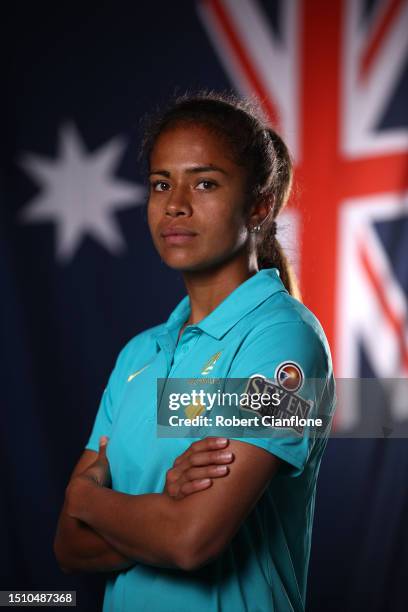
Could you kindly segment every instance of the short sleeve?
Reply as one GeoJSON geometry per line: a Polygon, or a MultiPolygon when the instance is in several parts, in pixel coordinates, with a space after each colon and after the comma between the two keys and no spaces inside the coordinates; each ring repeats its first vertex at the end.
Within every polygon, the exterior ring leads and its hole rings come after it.
{"type": "Polygon", "coordinates": [[[95,419],[90,437],[85,447],[85,449],[93,450],[98,452],[99,446],[99,440],[102,435],[110,436],[112,424],[112,384],[113,371],[108,383],[108,384],[103,393],[95,419]]]}
{"type": "MultiPolygon", "coordinates": [[[[292,399],[291,405],[304,406],[300,410],[302,416],[317,417],[323,410],[321,402],[331,369],[330,356],[325,347],[327,341],[321,333],[311,325],[302,321],[273,324],[259,331],[254,330],[247,338],[232,364],[228,378],[248,378],[255,377],[262,385],[271,383],[283,391],[281,396],[292,399]]],[[[289,476],[297,476],[301,474],[311,454],[316,438],[316,431],[306,426],[301,433],[288,429],[267,428],[262,429],[268,431],[267,437],[247,437],[245,429],[242,436],[235,439],[256,445],[267,450],[285,461],[290,466],[285,466],[286,472],[289,476]]]]}
{"type": "Polygon", "coordinates": [[[129,342],[120,352],[115,364],[114,368],[111,373],[106,387],[102,395],[91,433],[85,448],[91,450],[98,451],[99,447],[99,440],[102,435],[110,437],[115,407],[118,403],[118,399],[123,380],[121,373],[123,369],[122,365],[131,342],[129,342]]]}

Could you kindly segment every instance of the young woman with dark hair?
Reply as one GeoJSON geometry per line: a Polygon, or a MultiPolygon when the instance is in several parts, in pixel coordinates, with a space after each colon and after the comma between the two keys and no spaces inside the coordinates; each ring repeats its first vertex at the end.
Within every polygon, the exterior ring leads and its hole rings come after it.
{"type": "Polygon", "coordinates": [[[276,219],[288,200],[292,181],[292,167],[288,150],[278,134],[267,125],[252,104],[232,97],[206,93],[182,97],[150,123],[142,145],[148,161],[150,191],[147,210],[149,227],[155,247],[164,263],[182,273],[187,293],[166,322],[135,336],[121,351],[101,401],[91,436],[68,484],[54,544],[57,560],[64,571],[108,572],[103,611],[260,611],[304,611],[317,476],[335,404],[335,389],[330,352],[325,335],[316,317],[302,304],[295,277],[276,236],[276,219]],[[184,438],[160,438],[156,436],[157,378],[195,378],[209,375],[232,379],[257,377],[258,384],[273,385],[313,414],[326,414],[324,435],[306,428],[301,433],[263,437],[204,437],[194,442],[184,438]]]}

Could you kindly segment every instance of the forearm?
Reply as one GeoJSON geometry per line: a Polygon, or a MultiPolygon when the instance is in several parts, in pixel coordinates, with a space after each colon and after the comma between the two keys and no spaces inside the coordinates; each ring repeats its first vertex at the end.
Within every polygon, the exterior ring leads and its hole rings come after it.
{"type": "Polygon", "coordinates": [[[84,481],[79,484],[80,489],[71,493],[68,514],[72,517],[83,521],[92,528],[125,557],[144,563],[164,567],[182,567],[184,554],[188,533],[187,525],[182,516],[182,504],[163,494],[128,495],[84,481]]]}
{"type": "Polygon", "coordinates": [[[67,505],[65,501],[59,520],[54,541],[54,552],[60,567],[65,571],[102,572],[116,571],[132,566],[135,562],[119,552],[98,533],[88,525],[81,521],[68,515],[66,509],[67,505]]]}

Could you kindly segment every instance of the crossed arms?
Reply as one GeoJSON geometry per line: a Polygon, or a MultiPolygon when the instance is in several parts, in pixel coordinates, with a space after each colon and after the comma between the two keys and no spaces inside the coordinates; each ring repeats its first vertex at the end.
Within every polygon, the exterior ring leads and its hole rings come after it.
{"type": "MultiPolygon", "coordinates": [[[[96,478],[92,466],[103,466],[104,450],[100,448],[99,453],[88,450],[84,452],[73,473],[65,493],[65,500],[59,519],[53,548],[60,566],[65,572],[81,571],[93,572],[122,570],[138,562],[163,567],[173,567],[189,571],[199,568],[218,556],[228,544],[263,493],[268,483],[280,467],[281,460],[267,451],[253,445],[231,440],[227,449],[233,453],[234,464],[225,477],[211,479],[201,491],[198,479],[194,488],[192,477],[199,474],[197,465],[208,465],[213,460],[207,455],[206,464],[195,461],[202,449],[209,447],[210,437],[192,445],[180,459],[178,468],[173,469],[173,483],[167,482],[167,490],[178,481],[184,482],[186,491],[193,494],[170,496],[165,492],[158,494],[130,495],[114,491],[96,478]],[[190,480],[186,475],[190,469],[190,480]]],[[[201,468],[202,475],[211,473],[201,468]]]]}

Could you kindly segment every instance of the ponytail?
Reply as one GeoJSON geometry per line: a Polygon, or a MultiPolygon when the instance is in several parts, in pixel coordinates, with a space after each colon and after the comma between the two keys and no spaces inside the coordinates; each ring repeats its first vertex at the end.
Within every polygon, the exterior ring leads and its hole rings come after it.
{"type": "Polygon", "coordinates": [[[261,233],[257,243],[257,253],[258,265],[259,269],[275,267],[279,270],[280,278],[290,295],[301,301],[301,294],[296,275],[276,235],[277,229],[276,219],[287,203],[291,191],[293,174],[293,167],[289,152],[281,137],[272,129],[270,128],[265,131],[273,146],[274,156],[268,189],[264,193],[264,197],[273,197],[273,206],[271,210],[271,221],[266,220],[261,229],[261,233]]]}
{"type": "Polygon", "coordinates": [[[269,268],[274,267],[278,269],[281,281],[289,293],[291,295],[302,302],[302,298],[296,275],[289,260],[276,236],[265,234],[263,244],[267,244],[270,248],[271,254],[266,256],[261,254],[258,249],[258,265],[259,269],[269,268]]]}

